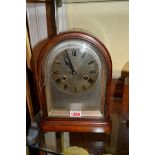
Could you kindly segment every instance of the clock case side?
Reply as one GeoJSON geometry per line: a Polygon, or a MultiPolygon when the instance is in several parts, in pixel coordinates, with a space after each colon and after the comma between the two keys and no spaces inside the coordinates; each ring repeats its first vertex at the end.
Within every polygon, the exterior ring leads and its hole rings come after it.
{"type": "Polygon", "coordinates": [[[42,130],[47,132],[48,131],[58,131],[63,132],[61,131],[74,132],[110,132],[112,127],[109,113],[110,99],[110,90],[112,75],[112,63],[110,55],[107,49],[103,43],[101,42],[95,37],[87,33],[80,31],[67,31],[69,32],[64,32],[57,35],[52,38],[42,42],[39,47],[35,49],[33,55],[33,67],[35,75],[34,77],[36,82],[38,94],[38,97],[43,116],[42,118],[41,125],[42,130]],[[41,67],[45,57],[48,51],[48,49],[54,46],[60,41],[66,39],[71,39],[73,38],[82,39],[92,43],[93,44],[97,47],[98,47],[105,60],[106,65],[107,69],[107,74],[106,91],[104,103],[101,104],[101,108],[104,112],[104,118],[63,118],[65,117],[59,118],[54,117],[50,118],[48,117],[47,110],[46,98],[45,89],[45,84],[42,75],[41,67]]]}

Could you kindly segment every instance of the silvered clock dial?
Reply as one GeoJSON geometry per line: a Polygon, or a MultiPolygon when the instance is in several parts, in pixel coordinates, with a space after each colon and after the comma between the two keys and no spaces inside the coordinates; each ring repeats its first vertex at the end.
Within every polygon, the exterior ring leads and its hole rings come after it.
{"type": "Polygon", "coordinates": [[[47,104],[48,114],[50,116],[54,116],[58,115],[69,116],[69,112],[73,110],[74,111],[82,111],[82,117],[95,116],[102,117],[103,113],[101,110],[101,102],[106,98],[102,94],[105,90],[107,80],[106,77],[106,71],[107,69],[105,64],[105,60],[103,59],[99,49],[95,45],[88,41],[78,38],[67,38],[55,44],[52,48],[49,48],[48,53],[44,58],[43,69],[44,73],[43,73],[45,84],[46,82],[45,88],[47,104]],[[104,74],[104,79],[102,78],[104,74]]]}
{"type": "Polygon", "coordinates": [[[58,51],[51,63],[51,79],[55,86],[59,88],[63,92],[75,94],[87,92],[88,91],[93,87],[97,80],[99,71],[99,62],[96,55],[94,50],[92,50],[89,44],[85,43],[80,40],[69,40],[66,42],[62,42],[58,51]]]}

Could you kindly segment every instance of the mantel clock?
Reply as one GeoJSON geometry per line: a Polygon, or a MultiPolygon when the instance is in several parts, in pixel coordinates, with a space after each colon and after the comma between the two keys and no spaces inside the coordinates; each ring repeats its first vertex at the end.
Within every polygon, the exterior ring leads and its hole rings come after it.
{"type": "Polygon", "coordinates": [[[64,32],[57,35],[43,43],[41,47],[34,50],[33,55],[33,66],[39,101],[43,116],[40,124],[43,131],[57,131],[80,132],[109,132],[111,129],[111,123],[109,115],[109,108],[110,88],[112,69],[112,65],[110,56],[108,51],[104,44],[95,37],[85,32],[79,31],[67,31],[69,32],[64,32]]]}

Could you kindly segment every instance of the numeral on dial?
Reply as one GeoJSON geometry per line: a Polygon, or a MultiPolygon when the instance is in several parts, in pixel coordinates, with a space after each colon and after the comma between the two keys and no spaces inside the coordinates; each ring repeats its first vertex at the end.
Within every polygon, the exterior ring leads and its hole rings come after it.
{"type": "Polygon", "coordinates": [[[64,86],[64,90],[67,90],[68,89],[68,85],[66,83],[64,86]]]}
{"type": "Polygon", "coordinates": [[[95,82],[94,81],[93,79],[89,78],[88,82],[91,83],[95,82]]]}
{"type": "Polygon", "coordinates": [[[61,83],[61,78],[57,78],[59,79],[56,79],[56,83],[59,84],[61,83]]]}
{"type": "Polygon", "coordinates": [[[96,70],[90,70],[91,75],[92,73],[96,73],[96,70]]]}
{"type": "Polygon", "coordinates": [[[86,52],[85,52],[82,57],[83,59],[86,54],[86,52]]]}
{"type": "Polygon", "coordinates": [[[74,89],[74,92],[77,92],[76,86],[74,89]]]}
{"type": "Polygon", "coordinates": [[[88,61],[88,65],[92,65],[90,64],[94,63],[94,61],[90,61],[89,63],[88,61]]]}
{"type": "Polygon", "coordinates": [[[83,91],[86,91],[86,86],[83,85],[82,88],[83,91]]]}
{"type": "Polygon", "coordinates": [[[52,74],[60,74],[60,72],[58,71],[53,71],[52,74]]]}
{"type": "Polygon", "coordinates": [[[59,64],[60,64],[60,62],[56,60],[55,59],[54,63],[59,64]]]}
{"type": "Polygon", "coordinates": [[[72,55],[75,56],[76,56],[76,50],[74,48],[72,51],[72,55]]]}

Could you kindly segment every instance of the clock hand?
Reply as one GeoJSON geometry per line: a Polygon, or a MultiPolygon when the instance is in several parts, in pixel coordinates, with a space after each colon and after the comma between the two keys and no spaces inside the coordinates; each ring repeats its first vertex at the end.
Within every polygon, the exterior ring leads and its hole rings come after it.
{"type": "Polygon", "coordinates": [[[63,57],[66,65],[69,65],[68,58],[66,58],[66,56],[63,52],[63,57]]]}
{"type": "Polygon", "coordinates": [[[76,74],[78,72],[75,71],[72,63],[66,50],[65,51],[66,55],[68,60],[70,69],[72,70],[72,74],[76,74]]]}

